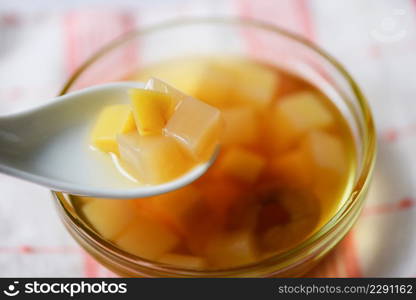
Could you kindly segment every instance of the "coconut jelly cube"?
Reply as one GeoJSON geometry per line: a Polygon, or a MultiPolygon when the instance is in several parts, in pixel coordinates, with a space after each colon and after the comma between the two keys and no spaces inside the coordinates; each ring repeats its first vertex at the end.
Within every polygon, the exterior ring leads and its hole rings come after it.
{"type": "Polygon", "coordinates": [[[236,98],[238,102],[248,104],[259,109],[266,109],[271,103],[276,90],[278,87],[278,75],[265,66],[249,61],[236,60],[236,61],[226,66],[234,80],[234,84],[230,86],[233,90],[231,95],[236,98]]]}
{"type": "Polygon", "coordinates": [[[172,250],[180,241],[179,237],[170,229],[168,227],[152,218],[150,215],[143,214],[135,217],[135,222],[128,227],[114,242],[122,249],[137,256],[148,259],[155,259],[172,250]]]}
{"type": "Polygon", "coordinates": [[[81,208],[82,212],[88,221],[100,235],[108,239],[113,239],[131,223],[135,217],[126,201],[129,200],[109,199],[102,199],[90,198],[81,208]]]}
{"type": "Polygon", "coordinates": [[[307,91],[303,91],[286,96],[276,103],[274,107],[272,119],[272,127],[274,143],[278,150],[284,150],[289,148],[305,133],[313,130],[326,128],[334,123],[333,115],[331,113],[322,101],[320,95],[316,93],[307,91]]]}
{"type": "Polygon", "coordinates": [[[195,211],[195,210],[200,208],[200,203],[202,195],[198,189],[191,185],[189,185],[174,191],[145,199],[138,202],[136,207],[140,211],[145,210],[152,214],[171,227],[177,232],[181,234],[184,234],[186,230],[187,217],[195,211]]]}
{"type": "Polygon", "coordinates": [[[252,232],[244,230],[226,233],[224,233],[210,242],[205,251],[208,263],[216,267],[227,267],[238,266],[250,263],[256,260],[256,250],[254,238],[252,232]]]}
{"type": "Polygon", "coordinates": [[[222,172],[227,175],[242,182],[247,183],[254,183],[257,179],[265,166],[266,162],[262,156],[245,149],[241,148],[232,148],[225,153],[223,157],[219,166],[222,172]]]}
{"type": "Polygon", "coordinates": [[[178,177],[190,169],[192,165],[192,160],[189,156],[172,137],[159,135],[151,136],[141,136],[137,133],[129,133],[131,134],[119,135],[117,138],[119,149],[121,159],[128,168],[133,174],[137,178],[142,182],[148,184],[156,184],[168,181],[178,177]]]}
{"type": "Polygon", "coordinates": [[[221,142],[226,145],[233,144],[249,144],[254,142],[258,136],[259,132],[259,124],[258,116],[254,109],[249,107],[243,106],[232,108],[222,110],[222,116],[224,120],[224,131],[221,137],[221,142]]]}
{"type": "Polygon", "coordinates": [[[150,135],[154,135],[161,134],[163,128],[167,122],[174,108],[174,101],[171,95],[170,95],[156,91],[141,89],[130,89],[129,94],[131,101],[134,118],[138,130],[141,136],[150,135]]]}
{"type": "Polygon", "coordinates": [[[338,137],[329,133],[321,131],[314,131],[307,135],[304,141],[303,141],[305,149],[308,152],[311,159],[316,168],[322,171],[330,171],[334,173],[339,175],[344,173],[347,169],[347,154],[344,146],[342,140],[338,137]]]}
{"type": "Polygon", "coordinates": [[[152,77],[146,82],[145,89],[169,95],[171,98],[172,103],[169,107],[169,113],[167,118],[165,119],[169,119],[170,116],[177,104],[184,99],[188,97],[188,95],[168,84],[162,80],[155,78],[152,77]]]}
{"type": "Polygon", "coordinates": [[[107,152],[118,153],[118,148],[116,138],[117,134],[126,133],[135,130],[135,124],[132,112],[129,105],[112,105],[104,108],[99,115],[91,134],[92,145],[98,149],[102,151],[107,152]]]}
{"type": "Polygon", "coordinates": [[[270,167],[272,169],[272,173],[277,176],[280,181],[285,184],[292,187],[302,187],[304,188],[310,185],[314,176],[314,174],[309,160],[307,154],[302,147],[301,147],[281,155],[277,155],[271,162],[270,167]]]}
{"type": "Polygon", "coordinates": [[[167,135],[175,139],[182,144],[185,149],[197,160],[204,160],[210,157],[218,142],[222,121],[220,111],[216,108],[191,97],[188,97],[177,104],[176,108],[164,130],[167,135]]]}

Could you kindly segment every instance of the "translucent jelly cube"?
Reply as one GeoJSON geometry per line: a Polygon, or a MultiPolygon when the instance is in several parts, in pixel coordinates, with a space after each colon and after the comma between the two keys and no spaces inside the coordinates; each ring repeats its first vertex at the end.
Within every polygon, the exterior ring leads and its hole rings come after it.
{"type": "Polygon", "coordinates": [[[333,116],[322,101],[320,95],[313,92],[306,91],[304,92],[300,92],[286,96],[276,103],[273,113],[272,120],[273,141],[278,151],[290,148],[301,136],[303,134],[309,131],[326,128],[333,124],[334,120],[333,116]]]}
{"type": "Polygon", "coordinates": [[[137,128],[141,136],[142,135],[150,135],[161,134],[163,128],[167,122],[174,108],[174,101],[171,95],[155,91],[140,89],[130,89],[129,94],[131,101],[133,113],[137,128]]]}
{"type": "Polygon", "coordinates": [[[207,246],[206,253],[207,260],[209,264],[219,268],[238,266],[250,263],[256,260],[256,249],[253,234],[248,231],[237,231],[235,232],[230,232],[224,233],[215,239],[207,246]]]}
{"type": "Polygon", "coordinates": [[[346,171],[347,167],[347,156],[345,147],[343,143],[340,138],[334,135],[325,132],[319,131],[315,131],[308,134],[308,135],[303,142],[306,150],[309,154],[312,161],[315,166],[321,170],[326,171],[332,171],[338,174],[342,174],[346,171]]]}
{"type": "Polygon", "coordinates": [[[245,149],[241,148],[232,148],[226,152],[222,158],[219,167],[224,174],[245,183],[254,183],[257,179],[265,166],[266,162],[262,156],[245,149]]]}
{"type": "Polygon", "coordinates": [[[214,213],[223,218],[225,218],[231,207],[243,196],[243,192],[241,188],[236,184],[230,180],[223,178],[219,178],[215,180],[206,180],[204,184],[201,187],[201,192],[203,196],[203,201],[211,208],[214,213]]]}
{"type": "Polygon", "coordinates": [[[340,137],[324,132],[316,131],[307,135],[303,143],[306,153],[308,154],[308,158],[312,166],[312,171],[314,174],[314,190],[319,199],[329,201],[337,196],[341,197],[340,192],[340,185],[342,181],[348,174],[348,160],[346,147],[340,137]]]}
{"type": "Polygon", "coordinates": [[[162,256],[158,259],[159,262],[183,268],[190,269],[202,269],[206,266],[206,262],[205,261],[202,257],[187,255],[169,253],[162,256]]]}
{"type": "Polygon", "coordinates": [[[169,84],[168,84],[162,80],[155,78],[152,77],[146,82],[145,89],[150,90],[169,95],[172,99],[172,104],[174,104],[170,106],[169,115],[169,117],[178,103],[184,99],[188,97],[188,95],[183,93],[183,92],[178,90],[169,84]]]}
{"type": "Polygon", "coordinates": [[[209,64],[205,65],[203,70],[200,73],[200,78],[198,82],[195,82],[196,85],[194,94],[196,98],[216,107],[229,107],[235,104],[235,99],[233,96],[233,89],[232,87],[236,85],[232,75],[227,68],[224,68],[224,66],[216,62],[212,62],[209,64]]]}
{"type": "Polygon", "coordinates": [[[124,231],[114,241],[119,247],[128,252],[143,258],[150,259],[155,259],[168,252],[177,246],[180,240],[176,234],[165,225],[155,220],[150,216],[145,214],[138,216],[136,215],[135,221],[124,231]]]}
{"type": "Polygon", "coordinates": [[[207,104],[190,97],[188,97],[179,103],[167,124],[164,130],[167,135],[172,137],[184,146],[195,159],[199,160],[204,160],[211,156],[218,142],[222,123],[221,115],[219,110],[207,104]]]}
{"type": "Polygon", "coordinates": [[[107,152],[118,153],[118,148],[116,138],[117,134],[125,133],[135,130],[135,125],[133,115],[131,110],[128,105],[110,105],[112,106],[105,107],[99,115],[91,134],[92,145],[98,149],[102,151],[107,152]]]}
{"type": "Polygon", "coordinates": [[[137,133],[129,133],[131,134],[119,135],[117,138],[121,160],[132,171],[134,176],[142,182],[148,184],[156,184],[168,181],[178,177],[188,171],[192,165],[192,160],[176,141],[172,138],[167,136],[141,136],[137,133]]]}
{"type": "Polygon", "coordinates": [[[248,107],[241,106],[239,107],[231,108],[222,110],[222,116],[224,120],[224,130],[223,134],[221,138],[221,142],[226,145],[233,144],[249,144],[255,142],[255,141],[259,134],[259,123],[258,116],[255,110],[248,107]]]}
{"type": "Polygon", "coordinates": [[[271,104],[273,97],[278,85],[278,79],[277,74],[266,67],[254,62],[239,60],[235,60],[234,62],[225,64],[225,66],[230,73],[230,75],[233,79],[233,85],[229,86],[232,88],[232,95],[238,102],[248,104],[259,109],[265,109],[271,104]]]}
{"type": "Polygon", "coordinates": [[[188,216],[198,209],[199,207],[202,196],[198,189],[190,185],[188,185],[178,190],[152,197],[138,200],[136,206],[139,211],[147,211],[159,219],[164,223],[167,224],[180,234],[185,235],[188,216]]]}
{"type": "Polygon", "coordinates": [[[191,251],[192,254],[199,256],[203,255],[203,252],[206,246],[211,243],[215,236],[222,232],[223,224],[224,220],[220,217],[203,201],[199,201],[197,205],[192,209],[192,213],[188,214],[183,218],[184,224],[184,235],[187,248],[191,251]]]}
{"type": "Polygon", "coordinates": [[[82,207],[82,212],[88,221],[100,235],[108,239],[113,239],[122,231],[126,229],[129,224],[134,220],[135,216],[130,207],[125,200],[111,199],[98,199],[90,198],[82,207]]]}
{"type": "Polygon", "coordinates": [[[308,187],[312,182],[314,175],[310,162],[306,153],[303,148],[298,148],[294,150],[275,157],[270,164],[271,171],[277,177],[279,181],[288,186],[301,188],[308,187]]]}

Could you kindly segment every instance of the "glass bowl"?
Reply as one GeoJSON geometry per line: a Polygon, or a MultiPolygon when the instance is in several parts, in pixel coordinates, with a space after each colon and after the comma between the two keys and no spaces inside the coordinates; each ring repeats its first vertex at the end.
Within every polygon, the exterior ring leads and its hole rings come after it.
{"type": "Polygon", "coordinates": [[[139,258],[120,249],[97,235],[77,214],[70,200],[70,196],[63,193],[53,192],[59,215],[67,229],[76,241],[100,263],[120,276],[143,277],[282,277],[301,276],[318,263],[346,234],[354,223],[361,210],[368,188],[375,159],[376,148],[374,127],[370,109],[358,86],[342,65],[320,48],[305,39],[275,26],[252,20],[213,17],[185,19],[170,21],[129,33],[115,40],[100,50],[77,69],[61,91],[60,95],[95,84],[126,79],[132,72],[148,65],[173,58],[200,55],[237,55],[256,59],[279,67],[304,78],[326,93],[347,119],[354,137],[356,152],[356,167],[342,203],[337,211],[329,221],[306,240],[294,248],[250,265],[214,271],[204,271],[183,269],[139,258]]]}

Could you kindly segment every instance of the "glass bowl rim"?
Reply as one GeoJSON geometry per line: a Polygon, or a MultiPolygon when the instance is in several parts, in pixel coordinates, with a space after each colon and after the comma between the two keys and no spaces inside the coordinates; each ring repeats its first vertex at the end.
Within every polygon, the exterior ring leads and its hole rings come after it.
{"type": "Polygon", "coordinates": [[[302,44],[329,63],[346,79],[359,105],[360,111],[365,120],[363,161],[360,173],[346,200],[328,222],[312,235],[294,248],[250,264],[225,269],[213,270],[197,270],[180,268],[151,261],[130,254],[116,247],[103,239],[87,226],[74,217],[70,211],[61,202],[56,192],[52,192],[54,197],[72,223],[77,225],[78,232],[100,245],[104,244],[107,250],[127,260],[131,263],[153,270],[169,270],[173,272],[196,276],[201,275],[216,275],[235,273],[245,273],[263,266],[284,262],[287,258],[294,257],[321,240],[346,218],[352,209],[360,204],[370,181],[376,155],[376,137],[374,123],[368,103],[358,85],[343,65],[324,50],[307,39],[280,27],[272,24],[257,20],[238,17],[225,17],[212,16],[208,17],[190,17],[166,21],[131,31],[113,40],[98,50],[76,69],[66,82],[58,95],[63,95],[68,92],[73,84],[93,63],[113,50],[135,38],[160,30],[168,29],[175,26],[180,26],[204,24],[219,24],[237,26],[249,26],[283,36],[302,44]]]}

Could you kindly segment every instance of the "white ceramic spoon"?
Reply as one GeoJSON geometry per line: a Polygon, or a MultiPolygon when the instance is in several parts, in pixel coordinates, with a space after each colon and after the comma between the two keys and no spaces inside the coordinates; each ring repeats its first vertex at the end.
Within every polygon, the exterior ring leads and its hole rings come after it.
{"type": "Polygon", "coordinates": [[[158,185],[140,185],[130,180],[115,169],[114,164],[107,154],[96,151],[92,151],[89,147],[89,139],[91,127],[99,112],[104,106],[112,104],[128,103],[127,90],[131,88],[144,88],[144,84],[137,82],[119,82],[95,86],[55,98],[48,103],[36,108],[16,114],[0,117],[0,172],[42,185],[56,191],[64,191],[72,194],[106,198],[132,198],[145,197],[165,193],[177,189],[190,183],[203,175],[216,158],[216,152],[207,163],[198,165],[187,173],[173,181],[158,185]]]}

